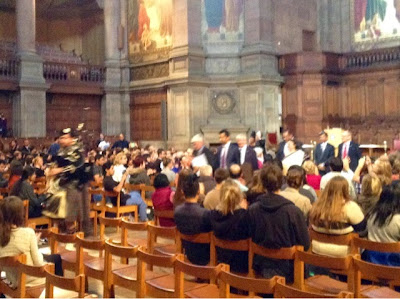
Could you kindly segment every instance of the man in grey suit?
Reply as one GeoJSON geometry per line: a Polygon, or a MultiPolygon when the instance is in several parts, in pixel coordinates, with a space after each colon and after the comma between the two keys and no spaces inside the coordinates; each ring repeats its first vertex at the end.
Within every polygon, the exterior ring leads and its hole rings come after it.
{"type": "Polygon", "coordinates": [[[320,143],[318,143],[314,152],[314,162],[317,166],[320,174],[321,176],[327,173],[328,171],[328,166],[330,161],[334,156],[334,147],[330,144],[328,142],[328,135],[325,131],[321,131],[323,132],[320,132],[319,137],[320,143]]]}

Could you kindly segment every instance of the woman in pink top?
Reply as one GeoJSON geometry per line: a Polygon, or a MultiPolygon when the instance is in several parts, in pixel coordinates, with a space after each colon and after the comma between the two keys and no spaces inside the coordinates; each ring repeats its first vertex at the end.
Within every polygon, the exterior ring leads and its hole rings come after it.
{"type": "Polygon", "coordinates": [[[318,173],[318,170],[316,166],[312,161],[308,160],[303,163],[303,168],[304,168],[306,172],[306,176],[307,184],[311,186],[314,190],[320,190],[320,185],[321,177],[318,173]]]}
{"type": "MultiPolygon", "coordinates": [[[[172,203],[173,196],[171,195],[173,192],[170,186],[169,180],[165,174],[160,173],[155,177],[153,186],[154,184],[155,191],[152,196],[152,200],[153,206],[155,210],[173,210],[173,201],[172,203]]],[[[174,219],[166,218],[161,218],[161,216],[159,220],[160,222],[160,226],[166,226],[170,227],[175,225],[174,219]]]]}

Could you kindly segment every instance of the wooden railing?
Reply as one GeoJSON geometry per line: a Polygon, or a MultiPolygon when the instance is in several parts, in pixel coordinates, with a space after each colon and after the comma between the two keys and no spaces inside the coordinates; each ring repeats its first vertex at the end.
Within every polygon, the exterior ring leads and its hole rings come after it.
{"type": "Polygon", "coordinates": [[[11,58],[3,57],[4,58],[0,58],[0,78],[2,78],[10,80],[14,80],[18,78],[19,68],[19,63],[15,58],[11,58]]]}
{"type": "Polygon", "coordinates": [[[394,48],[380,49],[373,50],[366,52],[358,53],[344,54],[340,59],[340,68],[344,70],[366,68],[374,66],[378,66],[384,64],[400,63],[400,50],[399,46],[394,48]]]}
{"type": "Polygon", "coordinates": [[[77,81],[89,83],[95,83],[102,84],[105,80],[105,68],[101,66],[78,64],[71,64],[52,62],[44,62],[43,67],[43,74],[45,79],[49,81],[77,81]]]}

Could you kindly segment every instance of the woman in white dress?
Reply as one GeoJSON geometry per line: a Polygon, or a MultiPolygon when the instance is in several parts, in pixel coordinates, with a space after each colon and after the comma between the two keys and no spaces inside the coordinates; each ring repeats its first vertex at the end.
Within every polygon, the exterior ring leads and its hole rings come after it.
{"type": "Polygon", "coordinates": [[[287,171],[292,165],[296,165],[301,166],[304,160],[305,154],[303,150],[301,150],[294,140],[289,140],[287,143],[289,152],[284,158],[282,161],[284,174],[285,176],[287,171]]]}

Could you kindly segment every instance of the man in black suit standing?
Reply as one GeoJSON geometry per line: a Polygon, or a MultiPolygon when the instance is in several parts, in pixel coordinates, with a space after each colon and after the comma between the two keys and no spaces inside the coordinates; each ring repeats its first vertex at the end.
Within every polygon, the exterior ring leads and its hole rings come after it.
{"type": "Polygon", "coordinates": [[[358,162],[361,157],[361,152],[358,144],[352,141],[352,136],[351,131],[347,130],[342,132],[342,142],[339,146],[338,157],[340,157],[342,160],[347,157],[350,159],[350,169],[354,172],[358,166],[358,162]]]}
{"type": "Polygon", "coordinates": [[[193,152],[193,156],[196,157],[201,156],[203,153],[207,160],[208,164],[214,168],[214,156],[210,149],[207,148],[204,144],[204,139],[203,135],[199,134],[196,134],[191,140],[192,146],[194,151],[193,152]]]}
{"type": "Polygon", "coordinates": [[[318,143],[315,149],[314,156],[314,162],[317,166],[319,171],[319,174],[322,176],[328,172],[327,168],[329,165],[330,160],[334,157],[334,147],[330,144],[328,142],[328,135],[325,131],[321,131],[323,132],[320,132],[319,137],[320,143],[318,143]]]}
{"type": "Polygon", "coordinates": [[[293,140],[294,140],[294,136],[292,132],[288,129],[285,129],[282,134],[282,136],[283,140],[279,143],[279,147],[277,152],[276,157],[279,161],[282,161],[284,158],[289,152],[287,144],[288,141],[293,140]]]}
{"type": "Polygon", "coordinates": [[[256,154],[254,150],[247,143],[247,138],[245,134],[237,134],[236,139],[240,153],[240,165],[242,165],[245,163],[247,163],[251,165],[253,170],[254,171],[258,169],[258,162],[256,154]]]}
{"type": "Polygon", "coordinates": [[[219,132],[219,138],[222,145],[219,147],[216,156],[215,161],[216,159],[215,168],[215,169],[220,168],[229,169],[229,167],[233,164],[240,164],[240,153],[238,148],[236,144],[232,144],[230,138],[230,134],[228,130],[224,129],[219,132]]]}

